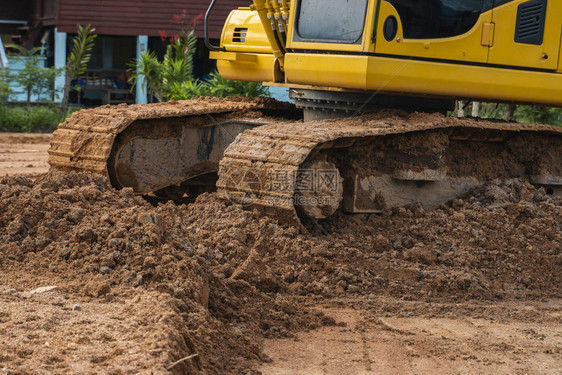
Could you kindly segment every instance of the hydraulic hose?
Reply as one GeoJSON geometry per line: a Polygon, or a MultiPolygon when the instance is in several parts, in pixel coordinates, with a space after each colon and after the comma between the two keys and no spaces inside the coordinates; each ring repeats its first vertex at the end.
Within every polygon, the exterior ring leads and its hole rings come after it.
{"type": "Polygon", "coordinates": [[[278,58],[280,66],[283,71],[284,63],[284,54],[283,45],[279,37],[273,16],[274,16],[271,5],[267,0],[253,0],[255,10],[257,11],[258,15],[263,26],[267,37],[272,48],[274,56],[278,58]],[[270,13],[271,18],[267,17],[270,13]]]}
{"type": "Polygon", "coordinates": [[[286,47],[286,27],[279,4],[278,0],[269,0],[274,11],[273,15],[275,22],[275,31],[279,33],[279,36],[282,49],[286,50],[285,45],[286,47]]]}

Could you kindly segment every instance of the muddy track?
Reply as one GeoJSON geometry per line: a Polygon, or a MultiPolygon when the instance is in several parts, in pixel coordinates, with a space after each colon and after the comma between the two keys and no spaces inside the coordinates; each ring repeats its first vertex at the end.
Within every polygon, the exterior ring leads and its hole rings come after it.
{"type": "Polygon", "coordinates": [[[68,119],[54,132],[49,151],[49,164],[58,170],[71,171],[89,171],[108,177],[108,160],[115,145],[116,137],[134,123],[142,120],[156,122],[163,119],[178,119],[195,116],[243,111],[280,105],[273,100],[263,99],[231,98],[227,99],[211,98],[203,98],[187,101],[173,101],[165,103],[142,105],[130,105],[104,106],[92,109],[83,110],[75,113],[68,119]]]}
{"type": "MultiPolygon", "coordinates": [[[[378,114],[364,115],[356,118],[302,123],[277,123],[251,129],[240,135],[234,143],[230,145],[221,161],[217,185],[219,196],[238,203],[265,207],[292,221],[297,219],[294,204],[294,197],[297,192],[297,178],[286,178],[296,173],[306,160],[320,153],[334,153],[343,149],[351,150],[359,146],[357,154],[365,153],[355,164],[366,165],[372,162],[361,147],[372,144],[377,152],[383,149],[375,143],[387,137],[405,135],[394,144],[394,149],[405,149],[413,156],[413,163],[419,158],[416,149],[431,148],[424,136],[442,132],[452,140],[467,140],[490,144],[492,149],[497,146],[491,144],[522,133],[518,146],[522,151],[519,159],[529,158],[525,153],[537,158],[526,163],[533,163],[536,174],[545,173],[558,176],[562,170],[560,148],[562,129],[549,126],[445,117],[438,114],[383,113],[378,114]],[[537,136],[551,136],[552,144],[548,140],[533,138],[537,136]],[[546,164],[550,170],[540,171],[546,164]]],[[[473,172],[481,175],[470,175],[470,165],[481,156],[476,149],[469,149],[463,159],[466,165],[459,165],[461,161],[452,159],[447,167],[469,177],[480,179],[485,172],[473,172]]],[[[494,171],[485,179],[504,178],[511,173],[506,162],[505,171],[494,171]]],[[[485,160],[481,164],[492,165],[505,163],[499,159],[485,160]]],[[[383,162],[387,163],[390,154],[384,153],[383,162]]],[[[344,165],[345,170],[351,166],[344,165]]],[[[508,156],[500,155],[502,159],[508,156]]]]}
{"type": "Polygon", "coordinates": [[[408,113],[393,111],[363,115],[355,118],[301,123],[263,115],[268,109],[277,111],[276,116],[289,114],[293,107],[267,99],[234,99],[205,98],[192,100],[137,106],[107,106],[78,112],[62,124],[54,134],[49,151],[49,164],[56,169],[94,172],[108,177],[114,188],[132,187],[136,193],[145,194],[173,188],[172,196],[178,196],[194,191],[188,180],[204,177],[206,189],[214,188],[220,160],[219,180],[216,184],[221,196],[233,202],[263,207],[291,221],[297,220],[296,206],[300,212],[316,212],[315,218],[329,217],[340,205],[340,200],[348,212],[379,212],[386,208],[412,203],[413,196],[427,208],[433,208],[483,182],[498,178],[518,177],[512,171],[526,169],[537,178],[536,183],[546,185],[549,178],[561,180],[562,171],[560,149],[561,129],[548,126],[450,118],[438,114],[408,113]],[[347,186],[328,207],[304,207],[296,203],[296,179],[287,179],[287,175],[296,175],[307,161],[312,162],[313,155],[322,154],[327,159],[334,159],[339,152],[341,159],[314,165],[328,167],[333,165],[345,172],[354,164],[353,171],[337,178],[347,186]],[[421,194],[415,186],[404,188],[399,197],[393,193],[402,188],[395,183],[395,179],[409,181],[442,181],[421,194]],[[449,145],[449,141],[479,141],[487,147],[465,147],[464,154],[445,154],[446,149],[463,149],[461,143],[449,145]],[[495,144],[522,133],[518,146],[499,150],[495,144]],[[358,186],[366,183],[377,187],[361,191],[358,186]],[[395,136],[392,146],[384,145],[384,139],[395,136]],[[342,151],[355,154],[354,161],[342,155],[342,151]],[[538,140],[537,136],[554,136],[551,141],[538,140]],[[482,166],[480,170],[472,170],[471,164],[482,166]],[[371,176],[388,175],[375,181],[371,176]],[[519,153],[509,159],[513,149],[519,153]]]}

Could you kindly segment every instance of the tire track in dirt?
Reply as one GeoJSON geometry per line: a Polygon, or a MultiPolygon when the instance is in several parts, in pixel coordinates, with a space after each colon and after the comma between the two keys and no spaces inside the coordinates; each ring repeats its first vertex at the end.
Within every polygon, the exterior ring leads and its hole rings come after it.
{"type": "Polygon", "coordinates": [[[265,341],[264,350],[273,360],[261,366],[262,373],[279,375],[300,374],[356,374],[360,375],[381,374],[442,374],[446,375],[483,373],[506,374],[558,374],[562,359],[562,328],[557,317],[562,308],[562,300],[544,302],[525,302],[526,307],[542,312],[529,320],[519,302],[505,302],[500,304],[504,314],[493,316],[482,314],[495,304],[465,302],[458,304],[447,304],[447,313],[439,313],[435,305],[420,303],[411,303],[389,298],[377,299],[378,309],[382,306],[413,308],[415,312],[406,312],[407,317],[392,316],[375,311],[364,304],[362,309],[348,309],[356,302],[326,302],[322,305],[338,305],[321,310],[338,322],[346,324],[345,328],[326,327],[310,332],[297,334],[297,342],[275,339],[265,341]],[[324,358],[326,351],[332,354],[327,362],[324,358]],[[322,361],[315,360],[321,357],[322,361]]]}

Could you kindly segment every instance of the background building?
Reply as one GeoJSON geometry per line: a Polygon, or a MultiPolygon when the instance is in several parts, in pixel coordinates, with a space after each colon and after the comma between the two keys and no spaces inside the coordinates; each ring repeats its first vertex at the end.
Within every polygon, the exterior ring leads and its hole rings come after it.
{"type": "MultiPolygon", "coordinates": [[[[149,48],[163,55],[166,38],[179,34],[180,30],[194,28],[199,39],[195,73],[199,77],[214,69],[214,63],[208,59],[208,52],[203,43],[203,17],[211,0],[27,0],[0,0],[0,35],[4,45],[19,44],[29,48],[43,45],[46,58],[44,62],[46,66],[61,67],[65,65],[67,55],[78,24],[83,25],[91,24],[95,28],[98,35],[92,59],[84,76],[79,78],[78,82],[82,87],[80,94],[74,93],[73,101],[92,105],[110,103],[129,102],[146,103],[146,94],[141,88],[132,94],[127,79],[127,64],[149,48]]],[[[214,39],[220,38],[222,27],[230,11],[236,7],[249,5],[252,0],[221,0],[215,6],[210,22],[210,36],[214,39]]],[[[55,85],[61,88],[64,84],[64,78],[60,77],[55,85]]],[[[12,68],[17,69],[15,62],[12,68]]],[[[0,45],[0,61],[2,55],[0,45]]]]}

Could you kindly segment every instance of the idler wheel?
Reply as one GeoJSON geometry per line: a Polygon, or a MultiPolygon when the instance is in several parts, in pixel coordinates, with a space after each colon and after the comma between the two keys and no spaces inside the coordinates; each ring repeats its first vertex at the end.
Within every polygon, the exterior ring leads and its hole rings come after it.
{"type": "Polygon", "coordinates": [[[316,159],[305,163],[298,171],[294,198],[295,208],[298,214],[307,218],[314,219],[324,219],[334,214],[338,209],[343,198],[343,179],[340,174],[334,163],[323,160],[316,159]]]}

